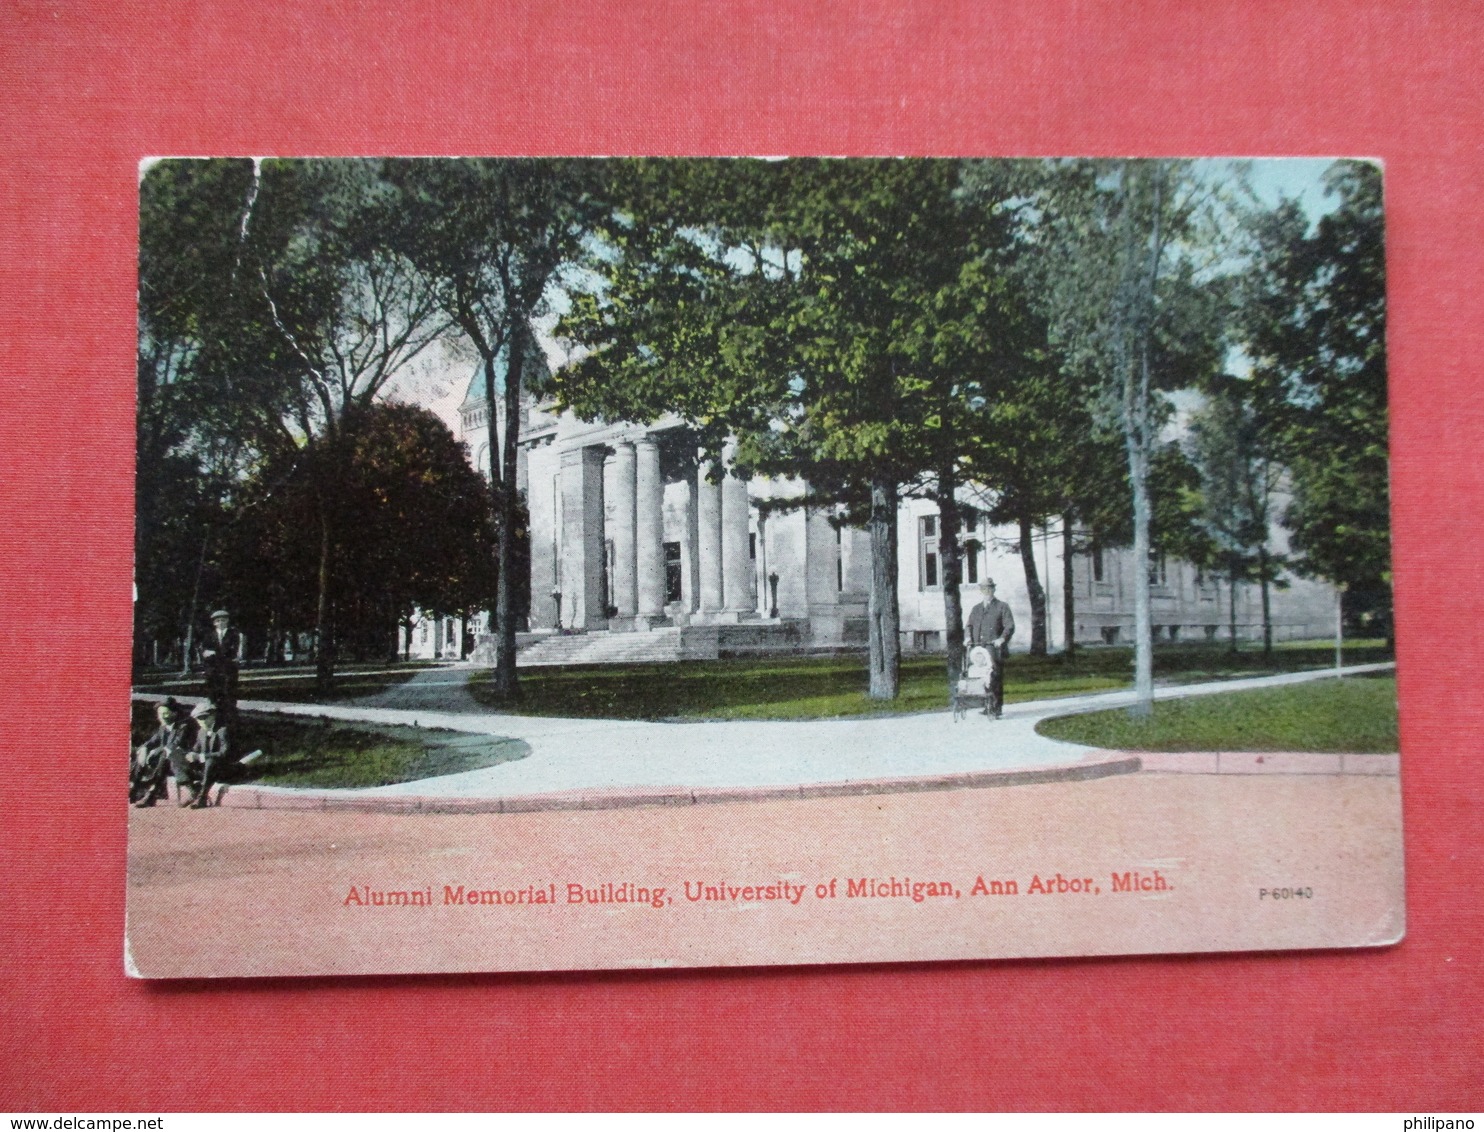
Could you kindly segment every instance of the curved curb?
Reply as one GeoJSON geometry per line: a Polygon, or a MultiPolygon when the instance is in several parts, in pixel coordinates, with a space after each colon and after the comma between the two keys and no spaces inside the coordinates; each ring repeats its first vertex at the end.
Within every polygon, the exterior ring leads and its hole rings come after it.
{"type": "Polygon", "coordinates": [[[675,787],[590,789],[501,797],[476,797],[453,795],[383,795],[360,791],[299,790],[281,787],[227,786],[216,805],[229,808],[414,814],[523,813],[568,810],[598,810],[688,806],[721,803],[740,803],[788,799],[827,798],[1085,781],[1112,776],[1138,773],[1143,766],[1138,756],[1117,754],[1058,766],[782,786],[691,788],[675,787]]]}
{"type": "Polygon", "coordinates": [[[1158,774],[1255,775],[1269,774],[1392,777],[1399,777],[1400,756],[1396,753],[1251,752],[1126,752],[1140,757],[1145,772],[1158,774]]]}

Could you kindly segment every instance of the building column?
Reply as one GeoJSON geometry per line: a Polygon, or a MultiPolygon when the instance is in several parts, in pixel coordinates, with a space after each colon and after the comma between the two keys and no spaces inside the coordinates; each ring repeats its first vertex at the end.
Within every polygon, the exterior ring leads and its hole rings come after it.
{"type": "Polygon", "coordinates": [[[561,582],[562,600],[562,625],[578,629],[600,628],[606,623],[602,601],[604,533],[603,473],[604,449],[593,446],[562,452],[560,468],[563,534],[561,582]]]}
{"type": "Polygon", "coordinates": [[[698,611],[702,616],[718,614],[723,606],[722,535],[722,487],[711,482],[708,475],[714,466],[709,461],[701,460],[697,474],[697,550],[699,581],[699,602],[698,611]]]}
{"type": "Polygon", "coordinates": [[[757,554],[755,562],[755,574],[757,597],[756,608],[760,617],[770,616],[770,588],[768,578],[769,573],[767,512],[760,509],[757,524],[757,554]]]}
{"type": "Polygon", "coordinates": [[[614,506],[613,525],[613,569],[611,602],[619,619],[632,619],[636,612],[636,455],[634,443],[618,441],[610,458],[613,471],[614,506]]]}
{"type": "Polygon", "coordinates": [[[655,619],[663,616],[665,601],[665,569],[663,544],[664,524],[664,486],[661,474],[659,446],[653,437],[647,435],[635,442],[636,466],[635,491],[636,515],[635,541],[636,583],[636,610],[639,617],[655,619]]]}
{"type": "Polygon", "coordinates": [[[691,474],[686,477],[685,519],[684,524],[682,568],[682,610],[687,616],[699,611],[699,596],[700,574],[698,546],[698,494],[697,475],[691,474]]]}
{"type": "MultiPolygon", "coordinates": [[[[556,628],[557,614],[551,593],[557,589],[560,567],[561,510],[559,502],[559,457],[554,446],[544,444],[531,450],[527,457],[531,468],[530,489],[527,496],[530,530],[530,625],[545,628],[556,628]]],[[[476,635],[484,630],[475,628],[476,635]]]]}
{"type": "Polygon", "coordinates": [[[747,484],[732,473],[731,469],[735,459],[736,443],[729,441],[724,452],[723,463],[727,470],[721,485],[721,539],[724,604],[725,612],[739,615],[755,613],[756,604],[750,588],[751,560],[749,550],[749,508],[747,484]]]}

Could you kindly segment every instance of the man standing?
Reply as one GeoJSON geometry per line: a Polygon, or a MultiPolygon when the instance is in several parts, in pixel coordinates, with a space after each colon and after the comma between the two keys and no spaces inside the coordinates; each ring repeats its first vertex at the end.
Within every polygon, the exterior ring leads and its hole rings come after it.
{"type": "Polygon", "coordinates": [[[237,681],[243,642],[240,632],[230,626],[230,615],[226,609],[218,609],[212,613],[213,630],[202,644],[201,653],[206,693],[213,704],[223,725],[235,724],[237,681]]]}
{"type": "Polygon", "coordinates": [[[983,600],[972,608],[968,622],[969,647],[982,645],[990,651],[993,661],[985,713],[996,719],[1001,717],[1003,705],[1003,668],[1008,644],[1016,628],[1009,605],[995,598],[996,587],[992,579],[986,578],[982,585],[983,600]]]}

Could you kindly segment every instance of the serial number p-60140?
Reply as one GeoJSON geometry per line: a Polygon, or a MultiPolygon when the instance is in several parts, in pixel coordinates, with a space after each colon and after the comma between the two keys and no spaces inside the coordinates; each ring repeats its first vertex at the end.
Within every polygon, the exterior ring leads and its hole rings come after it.
{"type": "Polygon", "coordinates": [[[1313,899],[1313,891],[1311,887],[1304,886],[1297,887],[1265,888],[1259,888],[1259,900],[1313,899]]]}

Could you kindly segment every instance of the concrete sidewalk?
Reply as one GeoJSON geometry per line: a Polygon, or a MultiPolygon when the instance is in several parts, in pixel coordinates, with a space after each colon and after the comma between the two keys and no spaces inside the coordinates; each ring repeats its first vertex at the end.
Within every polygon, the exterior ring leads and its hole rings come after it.
{"type": "MultiPolygon", "coordinates": [[[[475,703],[464,688],[470,669],[432,669],[365,702],[330,705],[241,701],[240,709],[338,720],[419,726],[520,739],[532,752],[524,759],[454,775],[369,789],[315,790],[253,786],[230,787],[222,804],[255,808],[371,809],[413,811],[500,811],[695,804],[700,802],[1003,785],[1098,777],[1141,770],[1139,756],[1060,742],[1035,733],[1037,722],[1052,716],[1127,706],[1135,700],[1130,690],[1009,704],[998,722],[973,714],[956,723],[949,712],[843,720],[793,721],[644,722],[534,717],[490,712],[475,703]]],[[[1160,688],[1157,699],[1171,699],[1297,684],[1336,676],[1328,669],[1160,688]]],[[[1367,756],[1322,773],[1394,773],[1395,756],[1367,756]]],[[[1221,766],[1207,757],[1158,756],[1158,769],[1216,773],[1221,766]]],[[[1259,773],[1267,762],[1228,757],[1228,765],[1259,773]]],[[[1390,670],[1392,663],[1346,667],[1345,676],[1390,670]]],[[[137,694],[135,699],[158,700],[162,696],[137,694]]]]}

